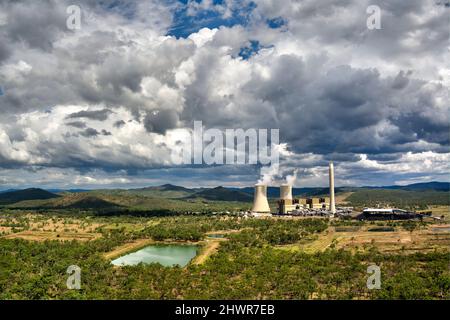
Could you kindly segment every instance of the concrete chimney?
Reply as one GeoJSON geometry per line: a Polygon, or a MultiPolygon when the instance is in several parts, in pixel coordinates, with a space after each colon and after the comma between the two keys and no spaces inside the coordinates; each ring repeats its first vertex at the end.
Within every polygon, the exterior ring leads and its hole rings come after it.
{"type": "Polygon", "coordinates": [[[267,198],[267,186],[263,184],[256,184],[255,186],[255,190],[253,206],[251,211],[257,213],[270,213],[270,209],[267,198]]]}
{"type": "Polygon", "coordinates": [[[283,200],[292,200],[292,186],[287,184],[284,184],[280,186],[280,199],[283,200]]]}
{"type": "Polygon", "coordinates": [[[330,198],[330,211],[333,215],[334,214],[336,213],[335,204],[334,184],[334,166],[332,162],[330,162],[329,167],[329,180],[330,198]]]}

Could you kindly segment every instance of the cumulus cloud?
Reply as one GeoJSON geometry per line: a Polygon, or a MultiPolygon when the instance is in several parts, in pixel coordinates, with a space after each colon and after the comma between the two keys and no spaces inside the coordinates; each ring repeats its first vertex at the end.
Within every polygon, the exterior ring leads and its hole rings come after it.
{"type": "MultiPolygon", "coordinates": [[[[448,50],[449,29],[446,20],[450,8],[432,0],[397,2],[359,0],[321,1],[268,0],[248,1],[189,1],[186,6],[178,2],[152,0],[144,2],[108,1],[100,3],[88,0],[78,1],[83,13],[81,30],[69,30],[66,25],[68,1],[47,0],[39,2],[25,0],[0,2],[0,107],[0,167],[15,170],[40,167],[50,170],[64,168],[128,176],[132,171],[174,168],[170,155],[177,142],[177,130],[191,130],[194,120],[201,120],[207,128],[280,128],[280,142],[287,148],[277,173],[267,169],[266,177],[276,184],[298,169],[297,184],[325,184],[326,164],[335,160],[337,176],[343,184],[390,183],[426,177],[449,180],[444,174],[449,168],[443,164],[449,160],[449,97],[450,74],[444,61],[448,50]],[[382,30],[369,30],[366,26],[368,4],[381,6],[382,30]],[[239,55],[250,43],[258,43],[248,55],[239,55]],[[170,36],[181,28],[187,36],[170,36]]],[[[259,179],[258,167],[242,171],[231,166],[223,166],[223,172],[240,172],[233,178],[215,174],[205,168],[179,168],[199,176],[196,184],[222,180],[235,186],[237,179],[246,182],[259,179]]],[[[79,179],[86,185],[90,179],[79,179]]]]}

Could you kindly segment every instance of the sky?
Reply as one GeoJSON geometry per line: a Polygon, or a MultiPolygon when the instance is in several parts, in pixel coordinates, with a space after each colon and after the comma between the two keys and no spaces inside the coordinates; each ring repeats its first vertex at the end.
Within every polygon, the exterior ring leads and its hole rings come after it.
{"type": "Polygon", "coordinates": [[[369,0],[188,0],[104,1],[84,0],[0,0],[0,189],[28,187],[59,188],[131,188],[169,183],[191,187],[250,186],[262,178],[261,165],[181,165],[174,163],[170,154],[179,147],[180,137],[192,131],[194,121],[201,121],[206,128],[279,129],[280,163],[278,172],[264,172],[269,184],[278,185],[296,173],[295,187],[327,186],[329,161],[334,161],[337,186],[392,185],[431,181],[450,181],[449,112],[450,61],[449,56],[450,4],[449,0],[415,0],[401,1],[369,0]],[[380,29],[368,28],[367,21],[371,14],[366,11],[371,4],[380,7],[380,29]],[[69,28],[67,22],[72,11],[67,11],[70,5],[79,6],[81,15],[80,28],[69,28]]]}

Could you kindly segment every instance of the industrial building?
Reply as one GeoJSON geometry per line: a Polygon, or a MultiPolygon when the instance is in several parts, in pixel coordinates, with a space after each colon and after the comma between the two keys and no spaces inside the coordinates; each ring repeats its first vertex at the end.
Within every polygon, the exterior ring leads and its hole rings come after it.
{"type": "Polygon", "coordinates": [[[296,212],[300,212],[304,213],[309,210],[322,212],[327,210],[330,215],[336,214],[334,191],[334,168],[333,163],[329,163],[329,185],[330,193],[329,197],[319,197],[297,198],[292,198],[292,186],[288,185],[282,185],[280,188],[280,198],[278,202],[278,214],[284,215],[285,214],[295,214],[296,212]]]}
{"type": "Polygon", "coordinates": [[[316,209],[329,210],[330,206],[329,205],[329,197],[321,197],[303,198],[289,199],[285,199],[280,196],[280,198],[278,201],[278,214],[288,214],[301,209],[316,209]]]}
{"type": "MultiPolygon", "coordinates": [[[[334,191],[334,168],[333,163],[329,163],[329,179],[330,193],[329,197],[292,198],[292,186],[288,184],[284,184],[280,186],[280,197],[278,201],[278,208],[277,213],[281,215],[292,214],[294,215],[299,212],[304,213],[305,209],[309,213],[314,214],[318,212],[324,213],[325,210],[328,215],[332,216],[336,213],[334,191]]],[[[263,184],[257,184],[255,187],[254,203],[251,211],[256,216],[263,215],[267,215],[271,213],[267,198],[267,186],[263,184]]]]}
{"type": "Polygon", "coordinates": [[[427,216],[431,216],[431,214],[426,215],[424,214],[419,214],[400,209],[392,208],[365,208],[361,214],[357,216],[357,220],[397,220],[414,219],[418,218],[421,219],[427,216]]]}

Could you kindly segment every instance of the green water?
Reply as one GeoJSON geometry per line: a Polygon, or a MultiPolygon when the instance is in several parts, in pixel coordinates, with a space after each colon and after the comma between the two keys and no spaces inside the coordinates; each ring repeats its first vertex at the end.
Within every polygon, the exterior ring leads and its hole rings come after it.
{"type": "Polygon", "coordinates": [[[183,267],[189,263],[191,259],[195,257],[197,253],[197,245],[170,245],[150,245],[140,250],[120,257],[112,261],[111,263],[118,266],[131,265],[138,265],[140,262],[148,264],[153,263],[159,263],[164,266],[173,266],[178,265],[183,267]]]}

